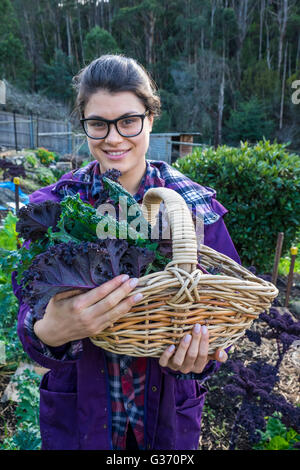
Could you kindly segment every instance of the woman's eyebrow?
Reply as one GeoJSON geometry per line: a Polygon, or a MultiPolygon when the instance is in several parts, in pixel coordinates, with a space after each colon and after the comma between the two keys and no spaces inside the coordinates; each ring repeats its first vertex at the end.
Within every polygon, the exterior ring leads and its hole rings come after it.
{"type": "MultiPolygon", "coordinates": [[[[140,112],[134,111],[128,111],[117,118],[115,119],[119,119],[130,115],[141,114],[140,112]]],[[[100,119],[107,120],[107,119],[101,116],[97,115],[91,115],[86,118],[91,119],[100,119]]]]}

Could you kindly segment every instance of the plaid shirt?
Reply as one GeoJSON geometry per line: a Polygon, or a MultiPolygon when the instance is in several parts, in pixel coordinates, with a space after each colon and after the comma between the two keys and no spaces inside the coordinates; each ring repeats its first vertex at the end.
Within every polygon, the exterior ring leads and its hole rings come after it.
{"type": "MultiPolygon", "coordinates": [[[[134,433],[139,449],[144,449],[144,407],[146,368],[147,358],[137,358],[105,352],[107,361],[112,412],[112,439],[114,450],[126,450],[126,438],[129,422],[134,433]]],[[[193,209],[196,207],[204,221],[204,225],[216,222],[220,216],[212,210],[211,199],[215,194],[214,190],[199,185],[162,161],[156,161],[146,160],[146,170],[138,191],[134,196],[137,202],[142,202],[144,194],[151,187],[167,187],[175,190],[182,195],[187,204],[191,204],[193,209]]],[[[51,191],[62,199],[66,196],[79,193],[81,198],[92,205],[96,204],[100,192],[102,188],[99,163],[95,161],[72,173],[76,180],[61,179],[51,191]]],[[[32,313],[30,309],[26,316],[24,324],[32,345],[40,352],[46,356],[61,360],[73,360],[79,357],[82,350],[82,343],[79,339],[57,348],[53,348],[46,345],[37,338],[33,330],[34,322],[32,313]]],[[[176,374],[177,379],[198,379],[196,374],[176,374]]],[[[210,371],[213,371],[215,364],[211,364],[210,371]]]]}

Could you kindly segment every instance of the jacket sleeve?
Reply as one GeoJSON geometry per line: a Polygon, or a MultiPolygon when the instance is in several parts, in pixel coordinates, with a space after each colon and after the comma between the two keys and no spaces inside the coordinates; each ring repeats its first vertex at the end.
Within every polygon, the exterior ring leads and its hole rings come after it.
{"type": "Polygon", "coordinates": [[[59,367],[62,361],[66,364],[67,362],[71,363],[79,359],[82,351],[82,342],[81,340],[69,342],[65,345],[58,347],[50,347],[43,343],[34,333],[34,321],[32,311],[28,305],[22,301],[21,289],[16,280],[17,273],[15,270],[12,274],[12,285],[14,293],[19,302],[18,321],[18,326],[17,330],[19,338],[23,346],[24,350],[32,360],[44,367],[49,369],[59,367]]]}

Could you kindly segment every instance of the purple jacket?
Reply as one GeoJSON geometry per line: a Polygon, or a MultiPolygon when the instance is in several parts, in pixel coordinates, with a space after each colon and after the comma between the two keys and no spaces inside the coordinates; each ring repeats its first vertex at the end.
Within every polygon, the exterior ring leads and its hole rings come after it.
{"type": "MultiPolygon", "coordinates": [[[[13,287],[20,304],[18,319],[18,334],[25,351],[35,362],[50,370],[43,376],[40,387],[40,424],[43,449],[52,450],[60,449],[105,450],[112,449],[111,434],[111,408],[107,368],[104,351],[95,345],[87,338],[83,340],[83,351],[77,360],[59,360],[59,347],[56,359],[42,354],[35,349],[24,325],[24,319],[29,307],[22,302],[20,291],[13,275],[13,287]]],[[[194,450],[198,448],[200,433],[201,416],[206,392],[203,382],[213,372],[217,370],[220,364],[211,361],[197,380],[181,380],[180,374],[159,366],[157,358],[147,358],[144,417],[145,421],[145,440],[147,449],[182,450],[194,450]]],[[[227,230],[222,217],[228,211],[214,199],[212,201],[213,209],[221,216],[217,222],[205,226],[205,234],[204,243],[240,262],[239,258],[227,230]]],[[[39,202],[58,199],[51,191],[56,183],[37,191],[30,196],[30,202],[39,202]]],[[[60,179],[73,179],[72,173],[68,173],[60,179]]]]}

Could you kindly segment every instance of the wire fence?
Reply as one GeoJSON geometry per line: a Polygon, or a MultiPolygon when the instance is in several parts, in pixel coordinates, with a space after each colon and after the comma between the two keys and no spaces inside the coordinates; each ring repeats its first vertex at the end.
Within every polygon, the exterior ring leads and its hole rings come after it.
{"type": "Polygon", "coordinates": [[[6,148],[18,150],[29,148],[45,147],[49,150],[57,152],[61,154],[71,154],[76,146],[77,147],[85,141],[83,134],[73,133],[70,122],[47,119],[32,115],[23,115],[12,112],[8,112],[0,111],[0,146],[6,148]]]}

